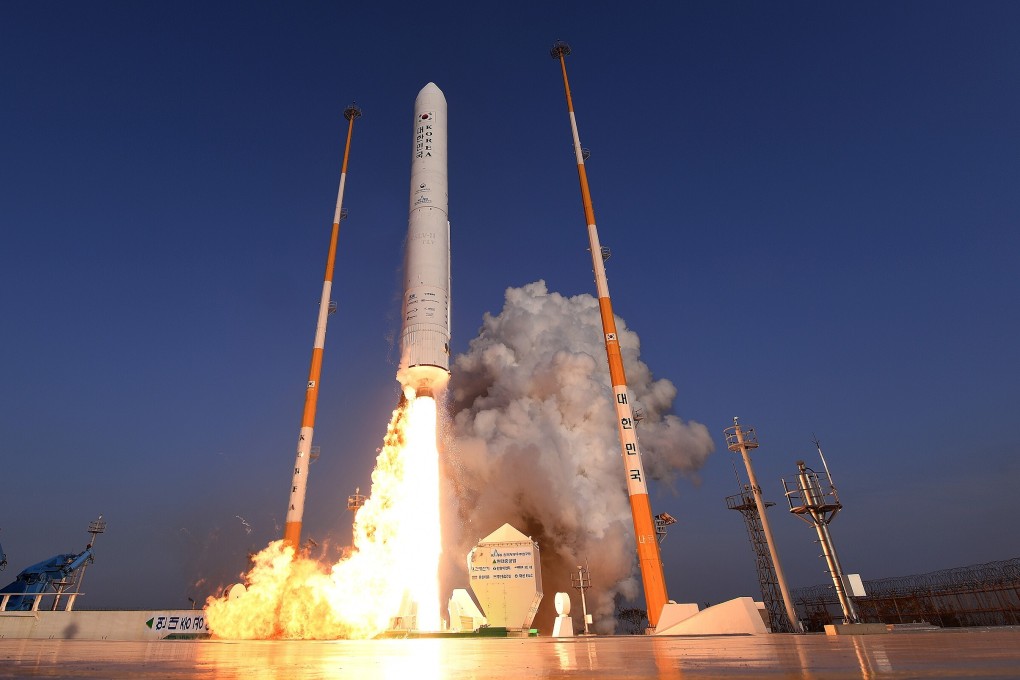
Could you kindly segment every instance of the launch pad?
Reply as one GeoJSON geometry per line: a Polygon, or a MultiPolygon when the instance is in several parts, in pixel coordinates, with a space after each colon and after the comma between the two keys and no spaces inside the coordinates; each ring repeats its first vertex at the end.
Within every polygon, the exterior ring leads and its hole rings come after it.
{"type": "Polygon", "coordinates": [[[357,677],[421,678],[427,680],[456,677],[489,678],[543,677],[656,678],[867,678],[888,676],[938,678],[985,677],[1020,677],[1020,627],[939,630],[931,632],[898,632],[880,636],[771,635],[667,638],[642,636],[506,639],[467,639],[450,637],[406,640],[332,641],[210,641],[150,643],[61,640],[24,640],[6,644],[1,658],[8,674],[19,677],[163,678],[170,680],[200,677],[268,677],[300,675],[309,678],[357,677]]]}
{"type": "Polygon", "coordinates": [[[530,629],[525,631],[509,629],[505,627],[492,627],[484,626],[474,631],[417,631],[391,630],[379,635],[376,639],[451,639],[474,638],[517,638],[538,637],[538,629],[530,629]]]}

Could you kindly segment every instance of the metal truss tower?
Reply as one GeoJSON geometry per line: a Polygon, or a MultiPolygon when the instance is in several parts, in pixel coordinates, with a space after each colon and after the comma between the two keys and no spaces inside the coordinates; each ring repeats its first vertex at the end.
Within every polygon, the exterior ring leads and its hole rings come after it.
{"type": "MultiPolygon", "coordinates": [[[[768,619],[769,627],[773,633],[791,633],[795,631],[786,614],[777,576],[775,571],[759,513],[750,486],[744,485],[740,493],[726,498],[727,508],[740,512],[744,519],[749,537],[755,557],[755,565],[762,596],[768,619]]],[[[772,502],[763,501],[766,508],[776,504],[772,502]]]]}

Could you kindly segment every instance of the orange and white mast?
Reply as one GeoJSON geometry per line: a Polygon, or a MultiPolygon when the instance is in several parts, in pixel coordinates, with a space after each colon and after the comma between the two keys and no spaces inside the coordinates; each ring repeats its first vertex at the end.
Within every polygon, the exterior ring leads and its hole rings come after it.
{"type": "Polygon", "coordinates": [[[558,40],[549,53],[561,66],[587,228],[613,392],[620,440],[635,531],[639,563],[645,595],[648,619],[651,627],[656,627],[663,607],[668,601],[661,558],[646,483],[646,479],[634,427],[634,421],[607,282],[601,246],[599,242],[594,214],[565,65],[565,56],[571,52],[568,44],[558,40]]]}
{"type": "Polygon", "coordinates": [[[307,386],[304,407],[292,480],[283,542],[295,550],[299,548],[315,417],[327,322],[330,311],[330,299],[340,221],[343,217],[342,203],[354,120],[362,115],[360,108],[353,104],[344,110],[343,115],[349,122],[330,242],[307,386]]]}

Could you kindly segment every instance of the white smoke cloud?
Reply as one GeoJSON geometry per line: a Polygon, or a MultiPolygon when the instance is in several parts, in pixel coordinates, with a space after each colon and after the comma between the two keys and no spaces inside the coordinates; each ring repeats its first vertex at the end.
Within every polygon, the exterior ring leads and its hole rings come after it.
{"type": "MultiPolygon", "coordinates": [[[[504,308],[496,317],[486,313],[478,337],[471,341],[468,352],[455,358],[451,382],[453,425],[449,443],[452,490],[460,525],[446,530],[456,541],[455,555],[464,555],[480,539],[507,521],[540,543],[545,598],[536,624],[551,620],[553,592],[570,591],[569,573],[587,560],[595,586],[588,596],[588,607],[601,633],[613,631],[614,598],[640,596],[631,512],[625,486],[598,303],[590,294],[567,297],[548,291],[543,280],[518,288],[507,288],[504,308]]],[[[639,359],[639,338],[618,316],[616,322],[633,407],[644,416],[636,430],[648,476],[671,483],[678,474],[690,474],[699,469],[714,447],[706,427],[669,413],[678,390],[666,379],[654,379],[648,366],[639,359]]]]}

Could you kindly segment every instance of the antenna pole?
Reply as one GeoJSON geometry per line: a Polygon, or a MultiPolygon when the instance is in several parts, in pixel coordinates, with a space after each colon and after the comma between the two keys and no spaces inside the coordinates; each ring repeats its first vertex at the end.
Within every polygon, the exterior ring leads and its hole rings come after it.
{"type": "Polygon", "coordinates": [[[828,468],[827,463],[821,448],[820,443],[817,437],[813,435],[813,442],[815,445],[820,457],[831,488],[838,502],[838,497],[831,474],[828,468]]]}
{"type": "Polygon", "coordinates": [[[313,349],[295,463],[293,471],[283,543],[296,551],[300,545],[308,469],[310,461],[316,408],[327,322],[331,307],[330,298],[340,222],[346,215],[342,205],[354,120],[362,116],[360,108],[352,104],[342,113],[349,123],[329,248],[313,349]]]}
{"type": "Polygon", "coordinates": [[[571,129],[597,291],[616,412],[618,430],[635,530],[638,557],[644,590],[649,624],[654,628],[668,599],[660,553],[646,483],[646,479],[634,427],[634,421],[604,266],[603,250],[600,246],[592,203],[565,64],[565,56],[571,52],[569,45],[561,41],[554,44],[550,52],[551,57],[560,62],[571,129]]]}

